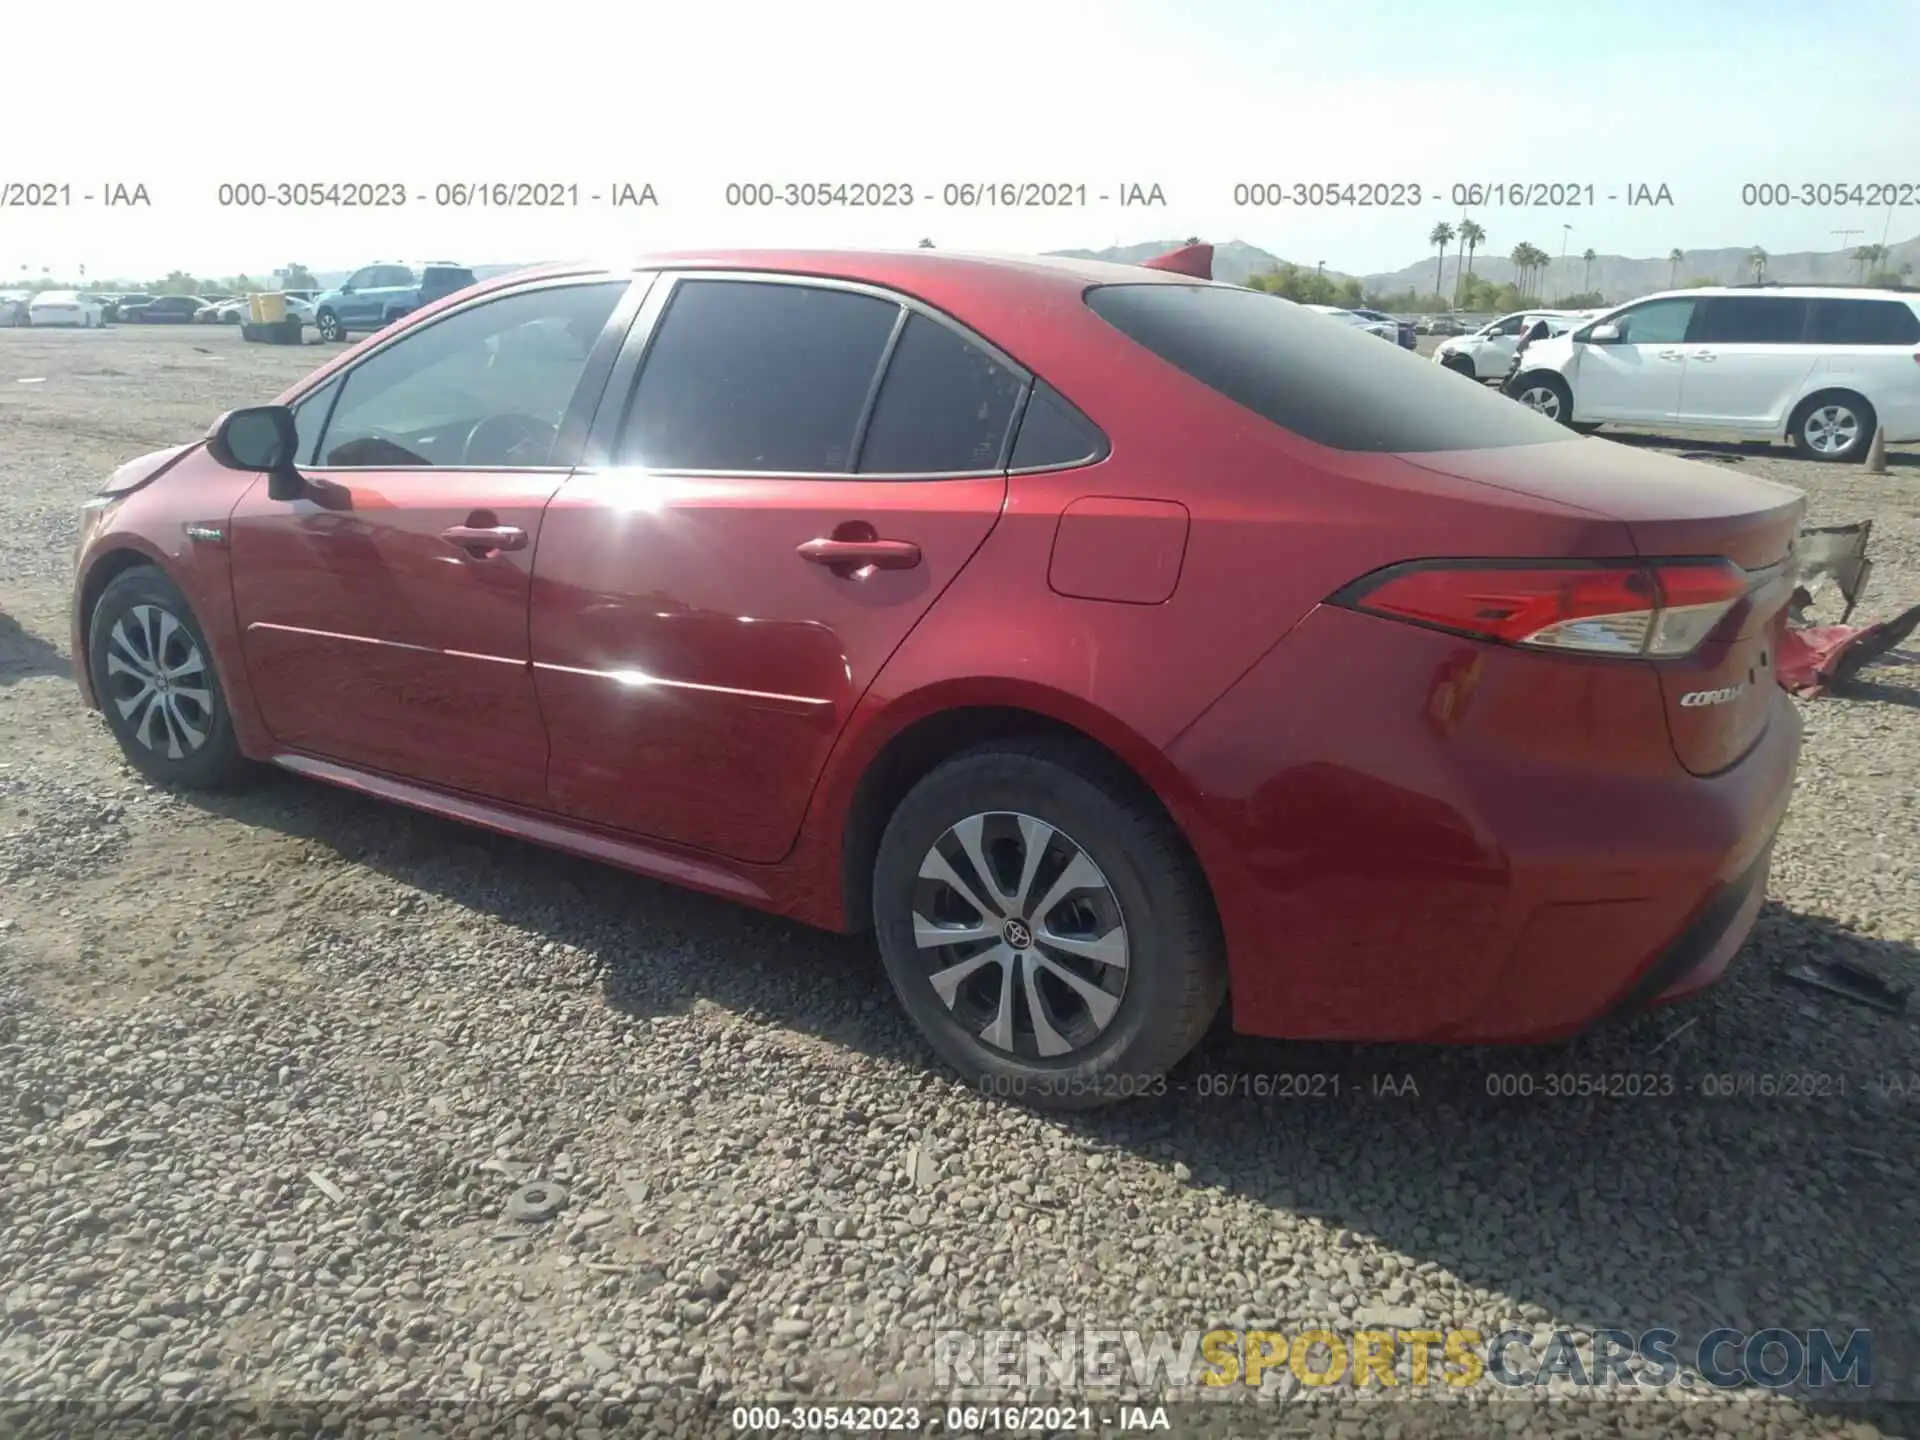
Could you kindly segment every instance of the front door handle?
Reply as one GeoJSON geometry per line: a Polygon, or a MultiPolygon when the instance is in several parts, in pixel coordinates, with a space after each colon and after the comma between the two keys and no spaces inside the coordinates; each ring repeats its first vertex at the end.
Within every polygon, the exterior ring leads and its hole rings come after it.
{"type": "Polygon", "coordinates": [[[450,544],[475,554],[476,558],[486,558],[497,552],[524,550],[529,540],[525,530],[511,526],[493,526],[489,527],[458,525],[441,531],[441,538],[450,544]]]}
{"type": "Polygon", "coordinates": [[[1682,352],[1676,349],[1670,349],[1657,352],[1657,357],[1666,360],[1678,360],[1683,358],[1682,352]]]}
{"type": "Polygon", "coordinates": [[[903,570],[918,567],[922,557],[920,547],[912,542],[886,539],[854,540],[826,538],[816,538],[797,546],[797,553],[804,559],[827,567],[846,579],[863,569],[903,570]]]}
{"type": "Polygon", "coordinates": [[[1718,359],[1714,352],[1695,351],[1690,357],[1691,362],[1711,363],[1718,359]]]}

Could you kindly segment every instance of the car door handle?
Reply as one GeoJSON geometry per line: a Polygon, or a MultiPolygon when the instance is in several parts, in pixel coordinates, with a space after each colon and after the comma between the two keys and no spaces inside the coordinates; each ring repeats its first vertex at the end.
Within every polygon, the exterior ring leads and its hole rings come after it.
{"type": "Polygon", "coordinates": [[[1711,363],[1715,361],[1718,357],[1712,352],[1706,352],[1696,351],[1689,357],[1692,362],[1711,363]]]}
{"type": "Polygon", "coordinates": [[[1666,360],[1678,360],[1684,358],[1681,351],[1673,349],[1657,352],[1657,357],[1666,360]]]}
{"type": "Polygon", "coordinates": [[[817,537],[798,546],[796,551],[803,559],[838,570],[855,570],[868,567],[889,570],[911,569],[919,565],[922,557],[920,547],[912,542],[886,539],[860,540],[842,540],[817,537]]]}
{"type": "Polygon", "coordinates": [[[451,544],[482,556],[507,551],[516,551],[526,547],[528,540],[526,532],[518,527],[506,526],[485,527],[458,525],[440,531],[441,538],[451,544]]]}

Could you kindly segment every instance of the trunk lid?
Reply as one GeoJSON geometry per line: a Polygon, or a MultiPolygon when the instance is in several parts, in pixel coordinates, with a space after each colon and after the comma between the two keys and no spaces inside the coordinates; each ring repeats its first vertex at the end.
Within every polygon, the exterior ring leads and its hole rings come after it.
{"type": "Polygon", "coordinates": [[[1771,481],[1610,441],[1592,439],[1579,442],[1405,458],[1431,468],[1506,490],[1583,508],[1623,523],[1643,559],[1724,558],[1747,573],[1748,591],[1692,654],[1648,661],[1658,675],[1675,759],[1694,775],[1713,775],[1737,763],[1759,741],[1778,702],[1775,668],[1792,587],[1789,557],[1807,505],[1802,492],[1771,481]]]}

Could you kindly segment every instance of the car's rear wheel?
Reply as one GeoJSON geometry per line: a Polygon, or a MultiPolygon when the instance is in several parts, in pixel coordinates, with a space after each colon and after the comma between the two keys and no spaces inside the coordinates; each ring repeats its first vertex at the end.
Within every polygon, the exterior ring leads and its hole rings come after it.
{"type": "Polygon", "coordinates": [[[156,782],[198,789],[228,788],[243,779],[249,768],[234,736],[230,715],[205,636],[184,596],[164,574],[151,566],[136,566],[117,575],[105,588],[90,619],[88,665],[95,694],[110,728],[132,767],[156,782]]]}
{"type": "Polygon", "coordinates": [[[317,314],[315,323],[321,339],[329,343],[335,343],[345,338],[345,332],[338,317],[331,309],[323,308],[317,314]]]}
{"type": "Polygon", "coordinates": [[[1863,459],[1870,445],[1877,421],[1873,408],[1860,395],[1837,391],[1813,395],[1796,409],[1789,430],[1792,443],[1802,454],[1819,461],[1842,463],[1863,459]]]}
{"type": "Polygon", "coordinates": [[[924,777],[897,807],[882,837],[874,875],[874,922],[886,971],[905,1009],[934,1051],[981,1090],[1048,1109],[1080,1109],[1160,1091],[1166,1071],[1193,1050],[1220,1007],[1226,979],[1217,926],[1198,868],[1165,817],[1093,753],[1057,741],[1005,742],[961,754],[924,777]]]}

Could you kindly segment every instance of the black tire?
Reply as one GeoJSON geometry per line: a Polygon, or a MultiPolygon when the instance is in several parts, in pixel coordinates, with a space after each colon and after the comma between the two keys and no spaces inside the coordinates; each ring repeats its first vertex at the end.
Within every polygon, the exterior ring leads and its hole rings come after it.
{"type": "Polygon", "coordinates": [[[1796,408],[1789,423],[1789,437],[1796,451],[1808,459],[1831,463],[1849,463],[1864,460],[1878,422],[1873,407],[1862,397],[1849,391],[1828,391],[1810,396],[1796,408]]]}
{"type": "Polygon", "coordinates": [[[346,332],[335,312],[330,308],[323,308],[317,312],[315,324],[321,340],[328,343],[335,343],[345,340],[346,332]]]}
{"type": "Polygon", "coordinates": [[[1564,378],[1550,371],[1535,371],[1515,376],[1504,388],[1511,398],[1564,426],[1570,424],[1573,402],[1571,391],[1564,378]],[[1531,396],[1540,396],[1538,403],[1533,400],[1531,396]]]}
{"type": "MultiPolygon", "coordinates": [[[[925,776],[898,805],[881,836],[872,897],[876,935],[887,975],[910,1018],[938,1055],[982,1091],[1049,1110],[1079,1110],[1162,1091],[1165,1074],[1195,1047],[1219,1010],[1227,983],[1218,925],[1199,869],[1165,816],[1098,752],[1065,742],[1002,741],[960,754],[925,776]],[[959,905],[962,924],[981,907],[961,904],[952,888],[921,874],[937,847],[952,846],[954,826],[988,815],[983,856],[1003,880],[989,879],[1001,895],[982,897],[989,906],[1018,890],[1026,849],[1014,817],[1025,817],[1051,828],[1025,899],[1011,922],[989,912],[972,942],[924,950],[916,940],[916,921],[951,921],[954,913],[927,915],[937,897],[959,905]],[[1088,916],[1082,942],[1110,946],[1118,933],[1125,964],[1109,966],[1038,941],[1043,922],[1052,918],[1061,937],[1079,930],[1075,916],[1088,916]],[[1042,914],[1030,914],[1077,856],[1091,862],[1099,883],[1067,891],[1042,914]],[[1007,959],[979,965],[946,1002],[930,975],[980,961],[980,952],[960,953],[968,944],[1007,959]],[[1002,1013],[1007,1017],[1007,1046],[989,1044],[982,1036],[1002,1013]],[[1040,1029],[1072,1050],[1041,1055],[1040,1029]],[[1018,953],[1005,944],[1017,924],[1027,941],[1018,953]],[[1081,998],[1096,989],[1106,1020],[1081,998]],[[1060,977],[1064,969],[1090,982],[1076,987],[1060,977]]],[[[964,859],[953,868],[979,892],[983,876],[964,859]]]]}
{"type": "Polygon", "coordinates": [[[108,725],[131,766],[156,783],[192,789],[228,789],[244,781],[251,768],[239,750],[225,697],[204,632],[180,591],[159,569],[142,565],[122,572],[109,582],[96,605],[88,626],[88,666],[96,698],[108,725]],[[138,669],[157,653],[172,676],[165,682],[168,699],[156,694],[138,669]]]}

